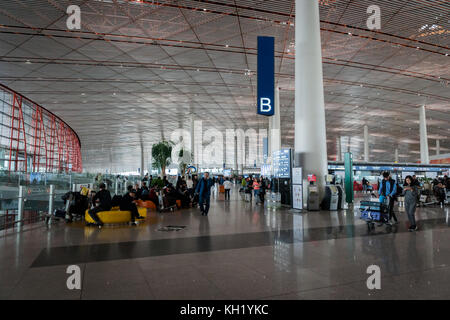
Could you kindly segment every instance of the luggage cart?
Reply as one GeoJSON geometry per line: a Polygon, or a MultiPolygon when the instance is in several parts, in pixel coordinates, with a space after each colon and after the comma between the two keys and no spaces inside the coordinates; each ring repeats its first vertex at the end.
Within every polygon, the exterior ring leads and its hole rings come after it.
{"type": "Polygon", "coordinates": [[[370,231],[375,229],[375,223],[387,225],[387,227],[391,227],[389,220],[389,207],[385,203],[381,203],[378,201],[361,201],[360,206],[360,218],[365,221],[366,221],[369,232],[370,231]]]}

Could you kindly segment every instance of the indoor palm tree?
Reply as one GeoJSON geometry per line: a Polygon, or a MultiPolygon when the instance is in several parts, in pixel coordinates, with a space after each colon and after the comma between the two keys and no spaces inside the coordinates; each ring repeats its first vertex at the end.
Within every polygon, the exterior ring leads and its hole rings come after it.
{"type": "Polygon", "coordinates": [[[164,141],[164,140],[152,146],[152,150],[153,166],[157,168],[161,169],[161,176],[165,176],[165,172],[166,166],[170,165],[171,161],[171,157],[173,142],[169,141],[164,141]]]}

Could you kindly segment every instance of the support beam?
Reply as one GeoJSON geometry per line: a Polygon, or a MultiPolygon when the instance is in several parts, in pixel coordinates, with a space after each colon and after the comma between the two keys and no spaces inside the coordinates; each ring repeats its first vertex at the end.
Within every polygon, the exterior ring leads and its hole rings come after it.
{"type": "Polygon", "coordinates": [[[269,133],[269,156],[271,156],[273,152],[281,149],[281,138],[280,127],[281,129],[280,120],[280,88],[276,86],[275,92],[275,96],[274,115],[269,118],[269,122],[271,122],[269,133]]]}
{"type": "Polygon", "coordinates": [[[337,153],[337,157],[336,161],[343,161],[342,153],[341,142],[341,136],[340,136],[336,138],[336,142],[337,150],[336,155],[337,153]]]}
{"type": "Polygon", "coordinates": [[[325,183],[325,176],[328,172],[327,165],[327,152],[323,84],[322,59],[320,31],[319,4],[318,0],[296,0],[295,37],[295,150],[294,158],[295,165],[303,167],[304,178],[309,174],[316,174],[319,193],[322,199],[325,183]]]}
{"type": "Polygon", "coordinates": [[[425,106],[421,106],[419,110],[420,133],[420,147],[421,163],[425,164],[429,164],[429,156],[428,141],[427,132],[426,119],[426,115],[425,106]]]}
{"type": "Polygon", "coordinates": [[[369,162],[369,138],[368,127],[366,124],[364,127],[364,160],[365,162],[369,162]]]}
{"type": "Polygon", "coordinates": [[[438,138],[436,141],[436,155],[440,155],[440,141],[438,138]]]}
{"type": "Polygon", "coordinates": [[[394,154],[394,162],[397,163],[399,162],[399,157],[398,148],[396,148],[394,154]]]}

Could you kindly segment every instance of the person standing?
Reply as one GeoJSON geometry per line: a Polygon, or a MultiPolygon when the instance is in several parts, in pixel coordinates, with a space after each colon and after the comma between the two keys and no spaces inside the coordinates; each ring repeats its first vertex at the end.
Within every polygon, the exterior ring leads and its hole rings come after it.
{"type": "Polygon", "coordinates": [[[253,180],[253,187],[255,200],[255,204],[258,204],[260,202],[259,193],[260,189],[260,185],[257,178],[255,177],[253,180]]]}
{"type": "Polygon", "coordinates": [[[199,195],[199,201],[200,209],[203,215],[207,216],[209,211],[210,205],[211,188],[215,185],[214,184],[213,180],[209,177],[209,173],[205,172],[202,179],[198,182],[196,189],[196,193],[200,194],[199,195]]]}
{"type": "Polygon", "coordinates": [[[416,223],[415,219],[416,201],[418,192],[418,188],[417,187],[413,182],[413,180],[411,176],[407,176],[405,179],[404,188],[403,187],[403,192],[405,199],[405,208],[410,224],[409,231],[415,231],[418,229],[416,223]]]}
{"type": "Polygon", "coordinates": [[[260,187],[259,196],[262,203],[263,204],[264,204],[265,198],[265,190],[267,187],[265,180],[262,176],[260,179],[260,187]]]}
{"type": "Polygon", "coordinates": [[[99,227],[103,226],[103,222],[98,217],[97,213],[103,211],[109,211],[111,208],[111,197],[110,193],[107,189],[106,191],[106,186],[104,183],[100,183],[99,187],[100,191],[97,193],[95,195],[92,199],[93,204],[99,203],[98,204],[95,208],[89,210],[88,213],[93,220],[94,220],[99,227]]]}
{"type": "Polygon", "coordinates": [[[397,189],[397,185],[395,181],[390,176],[389,172],[384,172],[383,175],[383,179],[380,184],[379,195],[379,199],[380,203],[385,203],[385,201],[388,202],[389,210],[389,221],[393,218],[394,220],[394,224],[398,224],[398,221],[393,209],[394,205],[394,201],[397,189]]]}
{"type": "Polygon", "coordinates": [[[228,177],[227,177],[224,183],[223,182],[225,193],[225,200],[230,200],[230,191],[232,186],[232,182],[230,181],[228,177]]]}

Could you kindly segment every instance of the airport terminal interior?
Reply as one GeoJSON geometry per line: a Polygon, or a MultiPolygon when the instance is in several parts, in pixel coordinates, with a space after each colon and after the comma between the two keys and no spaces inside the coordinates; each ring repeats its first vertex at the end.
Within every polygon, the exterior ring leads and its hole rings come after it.
{"type": "Polygon", "coordinates": [[[0,2],[0,300],[344,300],[448,300],[450,296],[450,2],[442,0],[19,0],[0,2]]]}

